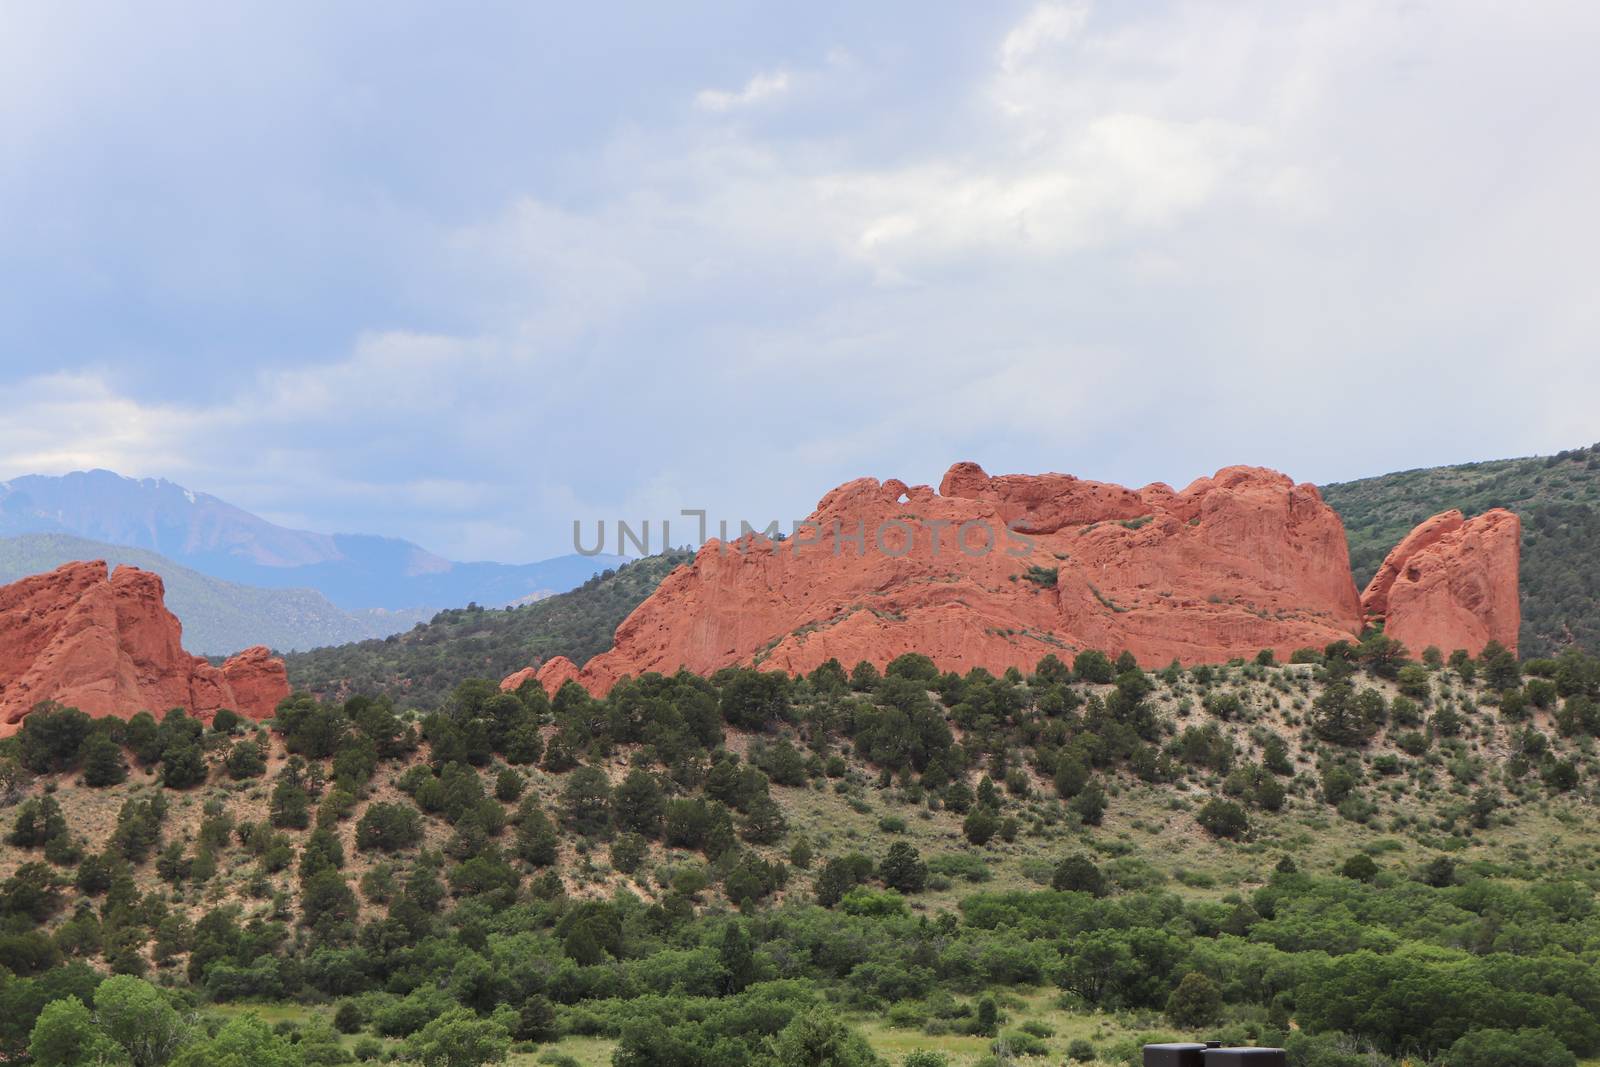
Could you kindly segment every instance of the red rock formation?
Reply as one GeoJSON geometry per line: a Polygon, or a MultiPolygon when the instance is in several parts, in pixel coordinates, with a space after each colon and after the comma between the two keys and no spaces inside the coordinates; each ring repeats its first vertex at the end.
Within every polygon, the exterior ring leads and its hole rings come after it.
{"type": "Polygon", "coordinates": [[[1441,513],[1418,525],[1387,557],[1361,597],[1363,609],[1369,619],[1384,622],[1387,635],[1398,638],[1414,656],[1430,645],[1447,654],[1458,648],[1475,655],[1492,639],[1515,652],[1520,628],[1518,577],[1520,553],[1520,519],[1505,509],[1494,509],[1467,521],[1458,509],[1441,513]]]}
{"type": "Polygon", "coordinates": [[[833,657],[848,667],[863,659],[881,665],[904,651],[922,651],[945,669],[1031,667],[1048,652],[1068,659],[1080,649],[1129,650],[1146,666],[1221,661],[1270,648],[1280,654],[1356,635],[1363,624],[1341,522],[1313,488],[1260,468],[1229,467],[1178,492],[1161,483],[1135,490],[1060,474],[990,477],[974,463],[952,466],[936,494],[930,487],[858,478],[828,493],[795,536],[778,544],[750,535],[733,544],[708,543],[620,625],[613,649],[586,664],[579,680],[599,694],[621,676],[685,668],[702,673],[735,663],[804,672],[833,657]]]}
{"type": "Polygon", "coordinates": [[[260,720],[272,717],[277,705],[290,691],[284,659],[272,656],[267,646],[256,645],[246,649],[227,659],[220,667],[223,677],[232,693],[233,704],[226,705],[254,719],[260,720]]]}
{"type": "Polygon", "coordinates": [[[565,656],[556,656],[547,662],[540,669],[537,676],[542,688],[553,697],[568,680],[581,681],[581,672],[577,665],[565,656]]]}
{"type": "Polygon", "coordinates": [[[267,718],[289,690],[283,664],[261,648],[246,650],[219,668],[182,650],[180,623],[164,606],[164,589],[160,576],[125,565],[109,575],[104,560],[69,564],[0,588],[0,737],[16,733],[24,716],[42,701],[56,701],[98,716],[130,717],[143,709],[158,715],[173,707],[182,707],[206,720],[224,706],[256,719],[267,718]]]}
{"type": "Polygon", "coordinates": [[[577,665],[567,657],[557,655],[538,668],[530,667],[522,669],[503,679],[500,685],[501,691],[514,692],[529,680],[536,680],[547,695],[553,696],[567,680],[581,680],[581,672],[577,665]]]}
{"type": "Polygon", "coordinates": [[[501,691],[514,693],[530,680],[537,679],[537,668],[527,667],[518,670],[502,679],[499,687],[501,691]]]}

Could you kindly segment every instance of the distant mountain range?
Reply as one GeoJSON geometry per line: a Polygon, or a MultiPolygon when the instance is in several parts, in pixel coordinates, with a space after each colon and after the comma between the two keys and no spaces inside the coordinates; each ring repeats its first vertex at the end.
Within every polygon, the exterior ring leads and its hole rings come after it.
{"type": "Polygon", "coordinates": [[[28,475],[0,483],[0,577],[15,576],[15,567],[32,566],[28,574],[57,565],[61,552],[78,551],[155,570],[167,580],[171,601],[197,651],[220,653],[236,650],[236,640],[288,649],[385,635],[403,629],[441,609],[475,603],[492,608],[537,599],[571,589],[623,561],[622,557],[569,555],[529,564],[449,561],[405,540],[363,534],[321,534],[279,526],[217,498],[162,479],[131,479],[103,469],[57,476],[28,475]],[[143,562],[112,548],[152,553],[143,562]]]}

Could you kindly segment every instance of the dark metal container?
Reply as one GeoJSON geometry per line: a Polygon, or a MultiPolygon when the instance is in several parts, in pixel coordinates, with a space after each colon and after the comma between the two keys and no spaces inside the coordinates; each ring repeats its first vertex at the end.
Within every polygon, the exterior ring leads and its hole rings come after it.
{"type": "Polygon", "coordinates": [[[1202,1053],[1203,1067],[1287,1067],[1286,1051],[1278,1048],[1250,1047],[1209,1048],[1202,1053]]]}

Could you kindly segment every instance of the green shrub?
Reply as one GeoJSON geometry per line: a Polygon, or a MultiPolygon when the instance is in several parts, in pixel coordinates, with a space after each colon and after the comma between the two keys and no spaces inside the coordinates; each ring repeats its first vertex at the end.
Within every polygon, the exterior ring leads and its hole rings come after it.
{"type": "Polygon", "coordinates": [[[1166,1002],[1165,1014],[1174,1025],[1191,1029],[1207,1026],[1217,1021],[1221,1008],[1221,993],[1213,980],[1202,972],[1192,971],[1183,977],[1166,1002]]]}
{"type": "Polygon", "coordinates": [[[620,835],[611,843],[610,850],[611,865],[618,871],[625,874],[634,874],[648,856],[649,844],[645,838],[638,834],[629,833],[620,835]]]}
{"type": "Polygon", "coordinates": [[[1030,565],[1022,576],[1027,580],[1045,588],[1053,588],[1057,585],[1059,576],[1059,569],[1055,567],[1045,567],[1037,565],[1030,565]]]}
{"type": "Polygon", "coordinates": [[[992,871],[981,857],[965,852],[949,852],[932,857],[928,862],[929,870],[936,874],[973,883],[987,882],[993,878],[992,871]]]}
{"type": "Polygon", "coordinates": [[[1554,1067],[1576,1067],[1576,1056],[1557,1038],[1543,1027],[1517,1030],[1483,1029],[1469,1031],[1451,1046],[1442,1061],[1448,1067],[1554,1067]]]}
{"type": "Polygon", "coordinates": [[[1212,797],[1201,809],[1195,818],[1201,827],[1214,836],[1221,838],[1243,838],[1249,834],[1249,819],[1243,807],[1235,802],[1212,797]]]}
{"type": "Polygon", "coordinates": [[[333,1019],[333,1025],[340,1033],[351,1034],[359,1032],[365,1024],[365,1015],[357,1002],[348,999],[340,1002],[333,1019]]]}
{"type": "Polygon", "coordinates": [[[357,823],[356,844],[361,851],[379,851],[391,853],[416,845],[421,839],[421,821],[419,813],[408,804],[379,802],[371,805],[357,823]]]}

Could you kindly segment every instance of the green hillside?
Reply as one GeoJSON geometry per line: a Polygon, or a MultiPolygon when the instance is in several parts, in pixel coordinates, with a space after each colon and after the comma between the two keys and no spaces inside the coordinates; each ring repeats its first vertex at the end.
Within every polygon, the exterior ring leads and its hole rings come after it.
{"type": "Polygon", "coordinates": [[[129,564],[161,575],[166,589],[166,605],[183,623],[185,648],[200,655],[224,655],[262,643],[276,649],[301,649],[360,640],[393,630],[381,617],[358,618],[341,610],[313,589],[265,589],[216,579],[186,567],[152,551],[104,543],[62,534],[28,534],[0,539],[0,584],[48,571],[70,561],[105,559],[110,565],[129,564]]]}
{"type": "Polygon", "coordinates": [[[492,678],[461,685],[435,714],[400,711],[388,699],[286,700],[272,722],[90,719],[74,711],[34,712],[0,758],[0,1062],[228,1067],[397,1062],[449,1067],[1134,1067],[1143,1041],[1204,1038],[1289,1047],[1294,1067],[1568,1067],[1600,1053],[1600,822],[1595,819],[1600,662],[1577,656],[1520,666],[1510,655],[1396,669],[1374,641],[1351,659],[1145,671],[1086,652],[1069,665],[1047,656],[1033,672],[940,674],[926,656],[904,655],[882,671],[825,665],[804,678],[729,669],[710,678],[645,676],[595,701],[578,687],[499,693],[492,678]]]}
{"type": "Polygon", "coordinates": [[[324,696],[389,693],[410,706],[435,708],[461,680],[470,677],[502,677],[535,662],[562,654],[579,663],[610,647],[615,628],[676,567],[693,557],[684,550],[641,559],[593,578],[575,590],[525,605],[501,609],[471,607],[440,612],[428,623],[389,637],[286,656],[291,685],[324,696]]]}
{"type": "Polygon", "coordinates": [[[1600,650],[1600,444],[1553,455],[1411,470],[1321,487],[1325,500],[1338,511],[1345,525],[1358,585],[1364,585],[1376,571],[1386,553],[1418,523],[1442,511],[1457,507],[1470,517],[1494,507],[1508,507],[1522,518],[1524,530],[1521,570],[1523,625],[1521,642],[1523,655],[1546,655],[1573,644],[1600,650]]]}

